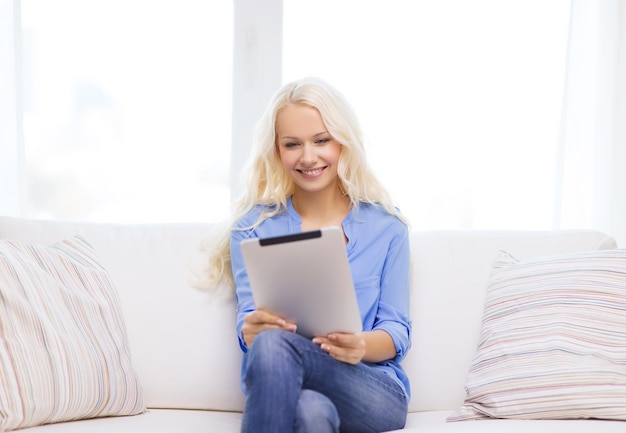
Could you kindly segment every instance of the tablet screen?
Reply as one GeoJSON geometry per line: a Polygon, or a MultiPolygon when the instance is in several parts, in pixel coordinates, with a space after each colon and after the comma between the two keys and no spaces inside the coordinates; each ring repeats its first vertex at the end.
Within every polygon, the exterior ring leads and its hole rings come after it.
{"type": "Polygon", "coordinates": [[[322,229],[275,237],[250,239],[242,241],[241,247],[255,303],[257,309],[265,309],[297,324],[297,332],[308,337],[326,335],[332,332],[347,332],[354,333],[362,331],[362,325],[345,246],[343,231],[338,227],[327,227],[322,229]]]}

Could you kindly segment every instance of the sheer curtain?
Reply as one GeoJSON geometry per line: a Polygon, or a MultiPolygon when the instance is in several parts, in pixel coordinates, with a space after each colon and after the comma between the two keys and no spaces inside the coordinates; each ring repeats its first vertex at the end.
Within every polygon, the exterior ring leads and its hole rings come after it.
{"type": "MultiPolygon", "coordinates": [[[[231,190],[239,188],[236,174],[247,156],[254,123],[268,96],[279,85],[281,64],[284,81],[305,75],[328,75],[331,81],[344,91],[359,110],[372,102],[372,112],[360,111],[367,132],[374,123],[386,126],[369,136],[376,143],[369,156],[395,193],[397,185],[409,185],[399,203],[415,215],[412,221],[416,228],[600,229],[616,237],[620,246],[626,247],[626,0],[572,0],[564,21],[550,12],[570,2],[480,0],[474,1],[272,0],[263,4],[272,20],[256,20],[255,0],[234,0],[236,16],[233,92],[233,148],[230,164],[234,174],[227,181],[231,190]],[[564,66],[545,80],[545,91],[523,92],[525,83],[513,77],[522,70],[526,77],[543,77],[548,63],[555,65],[555,56],[562,56],[564,66]],[[569,43],[552,42],[550,50],[538,34],[537,25],[545,31],[563,32],[566,41],[569,24],[569,43]],[[532,98],[543,102],[539,107],[510,113],[502,104],[532,98]],[[554,134],[540,134],[529,122],[557,123],[554,134]],[[354,20],[354,8],[373,10],[375,21],[354,20]],[[467,16],[482,7],[486,26],[478,26],[467,16]],[[502,91],[486,99],[483,90],[495,84],[502,91]],[[432,140],[415,139],[415,130],[432,132],[432,140]],[[399,7],[405,3],[421,13],[411,16],[399,7]],[[557,107],[548,119],[540,116],[538,110],[557,107]],[[294,43],[294,35],[311,36],[310,42],[294,43]],[[492,213],[479,211],[484,204],[495,206],[492,213]],[[517,58],[512,46],[526,56],[530,62],[517,58]],[[375,61],[371,55],[379,51],[384,54],[382,61],[375,61]],[[533,206],[533,217],[523,216],[522,211],[533,206]],[[320,44],[339,47],[335,55],[320,44]],[[471,121],[469,115],[479,112],[480,123],[471,121]],[[401,151],[392,151],[388,135],[401,151]],[[495,61],[493,70],[484,67],[487,61],[495,61]],[[284,7],[284,27],[281,33],[279,26],[284,7]],[[515,26],[508,40],[500,37],[515,26]],[[241,107],[255,107],[248,116],[241,107]],[[391,23],[390,31],[383,31],[381,25],[391,23]],[[393,77],[381,84],[380,75],[393,77]],[[364,86],[356,78],[369,77],[364,86]],[[398,37],[401,43],[380,38],[398,37]],[[431,60],[410,63],[411,58],[431,60]],[[566,72],[565,86],[562,84],[563,68],[566,72]],[[321,9],[330,8],[330,13],[320,14],[321,9]],[[535,53],[527,43],[539,48],[535,53]],[[511,119],[519,118],[519,128],[511,119]],[[483,111],[478,102],[491,111],[483,111]]],[[[21,93],[20,0],[0,0],[0,215],[26,215],[26,176],[22,140],[23,95],[21,93]]],[[[230,149],[230,139],[204,141],[221,142],[221,149],[230,149]]],[[[230,67],[231,62],[213,62],[213,66],[230,67]]],[[[198,201],[201,194],[188,194],[189,200],[198,201]]],[[[181,153],[174,139],[171,152],[181,153]]],[[[221,111],[230,114],[227,104],[221,111]]],[[[230,92],[230,84],[221,89],[230,92]]]]}
{"type": "Polygon", "coordinates": [[[438,0],[394,0],[385,2],[369,0],[284,0],[285,11],[284,32],[283,79],[287,81],[307,75],[318,75],[336,85],[353,104],[363,125],[371,164],[415,229],[551,229],[553,220],[556,160],[567,46],[570,2],[566,0],[438,0]],[[330,31],[301,31],[317,28],[322,23],[330,31]]]}
{"type": "Polygon", "coordinates": [[[187,222],[219,220],[227,215],[230,201],[229,170],[231,134],[233,1],[175,0],[149,2],[140,0],[0,0],[0,181],[0,211],[5,214],[42,218],[123,222],[187,222]]]}
{"type": "Polygon", "coordinates": [[[626,247],[626,0],[573,0],[572,4],[567,66],[559,153],[555,219],[554,228],[592,228],[605,231],[616,238],[619,246],[626,247]]]}
{"type": "Polygon", "coordinates": [[[21,215],[23,210],[24,192],[24,179],[21,122],[20,110],[18,108],[20,98],[19,91],[19,72],[16,47],[20,32],[19,23],[19,0],[0,0],[0,215],[21,215]]]}

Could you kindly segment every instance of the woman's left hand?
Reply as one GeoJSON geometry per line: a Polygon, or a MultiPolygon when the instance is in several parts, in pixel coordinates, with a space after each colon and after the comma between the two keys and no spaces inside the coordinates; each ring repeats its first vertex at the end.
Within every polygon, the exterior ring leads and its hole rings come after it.
{"type": "Polygon", "coordinates": [[[348,333],[332,333],[325,337],[314,337],[313,342],[318,345],[333,358],[342,362],[353,364],[357,364],[364,358],[366,351],[366,343],[361,333],[354,334],[348,333]]]}

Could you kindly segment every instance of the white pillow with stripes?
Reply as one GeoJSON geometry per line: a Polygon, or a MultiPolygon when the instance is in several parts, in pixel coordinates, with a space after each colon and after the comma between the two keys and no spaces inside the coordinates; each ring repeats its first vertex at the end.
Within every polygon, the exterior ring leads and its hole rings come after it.
{"type": "Polygon", "coordinates": [[[495,263],[488,285],[480,339],[466,382],[466,398],[463,406],[449,417],[448,422],[489,417],[519,419],[570,419],[591,418],[615,420],[626,420],[626,251],[618,249],[547,257],[519,262],[502,251],[495,263]]]}
{"type": "Polygon", "coordinates": [[[98,417],[139,414],[145,411],[141,386],[132,367],[125,328],[117,295],[110,278],[88,243],[80,237],[75,237],[50,246],[33,245],[0,239],[0,432],[43,424],[98,417]]]}

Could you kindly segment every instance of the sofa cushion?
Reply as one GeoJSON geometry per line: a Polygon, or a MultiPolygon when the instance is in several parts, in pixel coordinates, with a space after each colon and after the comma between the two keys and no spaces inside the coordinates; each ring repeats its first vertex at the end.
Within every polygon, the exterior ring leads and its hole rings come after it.
{"type": "MultiPolygon", "coordinates": [[[[103,418],[54,424],[28,429],[23,433],[198,433],[240,433],[242,414],[238,412],[195,410],[151,409],[148,413],[135,417],[123,417],[103,418]]],[[[464,423],[445,423],[450,411],[409,412],[405,428],[395,432],[412,433],[571,433],[624,433],[624,423],[619,421],[569,420],[556,421],[552,420],[513,420],[491,419],[478,422],[464,423]]]]}
{"type": "Polygon", "coordinates": [[[141,387],[132,367],[125,327],[116,292],[110,279],[91,246],[80,237],[74,237],[50,246],[39,245],[7,240],[0,240],[0,379],[0,431],[4,431],[62,421],[99,417],[137,414],[145,411],[141,387]]]}
{"type": "Polygon", "coordinates": [[[236,318],[235,296],[214,296],[193,288],[189,283],[195,278],[193,272],[206,257],[200,248],[203,239],[209,237],[215,226],[210,224],[119,224],[53,221],[0,217],[0,238],[48,244],[77,235],[89,240],[115,284],[123,311],[134,367],[141,380],[145,404],[150,408],[241,411],[244,406],[244,397],[240,387],[240,372],[242,352],[238,344],[235,330],[236,318]]]}
{"type": "Polygon", "coordinates": [[[496,260],[488,286],[479,345],[467,378],[465,404],[447,419],[453,421],[489,417],[527,419],[566,419],[589,418],[626,420],[626,282],[626,250],[607,250],[539,258],[520,262],[503,251],[496,260]]]}

